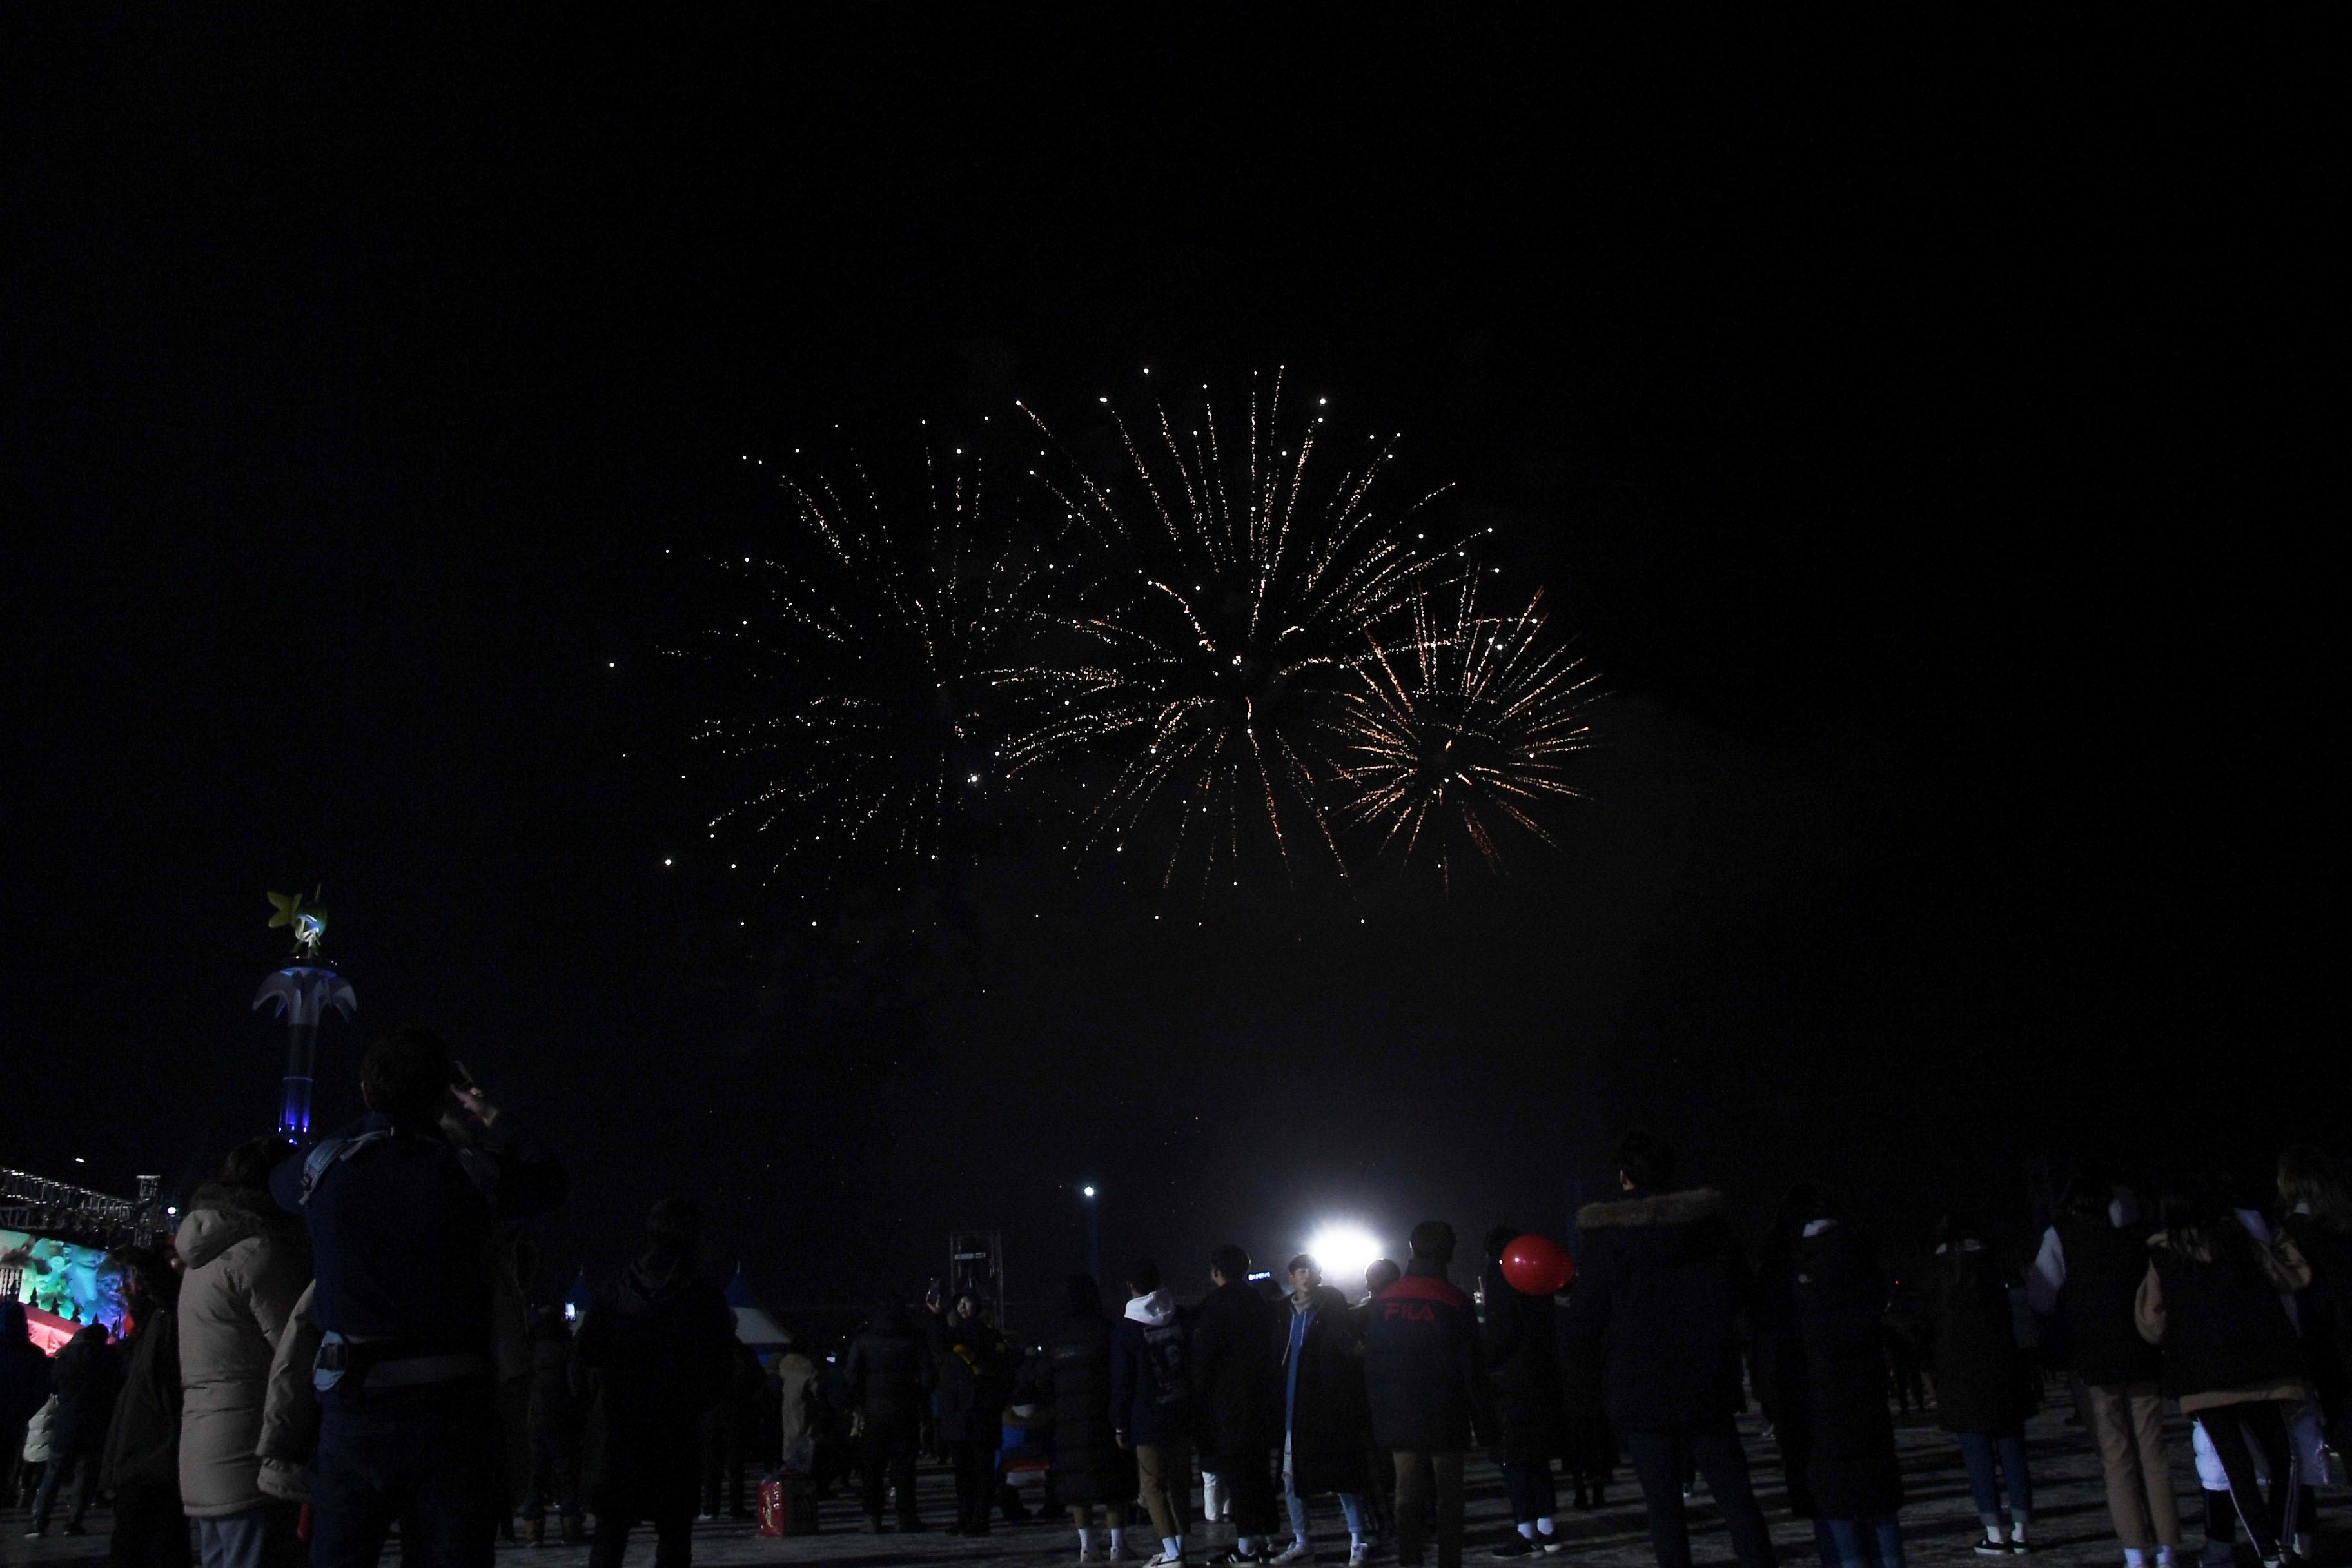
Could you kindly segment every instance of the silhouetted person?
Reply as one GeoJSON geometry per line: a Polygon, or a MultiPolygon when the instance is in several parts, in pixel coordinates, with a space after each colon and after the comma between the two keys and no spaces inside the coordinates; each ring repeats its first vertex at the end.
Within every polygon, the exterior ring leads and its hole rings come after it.
{"type": "Polygon", "coordinates": [[[54,1374],[58,1404],[51,1429],[51,1456],[35,1500],[28,1540],[46,1535],[56,1497],[70,1478],[72,1484],[66,1534],[80,1534],[96,1489],[110,1424],[123,1379],[123,1362],[103,1324],[94,1323],[81,1327],[57,1355],[54,1374]]]}
{"type": "Polygon", "coordinates": [[[583,1318],[572,1352],[587,1419],[583,1484],[595,1523],[590,1552],[592,1568],[619,1568],[632,1527],[648,1521],[656,1531],[656,1568],[688,1568],[701,1464],[700,1435],[705,1415],[726,1394],[735,1348],[733,1314],[721,1291],[696,1265],[701,1215],[690,1199],[672,1197],[656,1204],[647,1221],[648,1250],[600,1293],[583,1318]]]}
{"type": "Polygon", "coordinates": [[[1393,1456],[1399,1563],[1412,1568],[1423,1563],[1428,1519],[1434,1499],[1439,1568],[1459,1568],[1463,1543],[1463,1469],[1465,1449],[1491,1439],[1495,1427],[1491,1388],[1473,1304],[1445,1276],[1455,1248],[1454,1232],[1444,1221],[1425,1221],[1410,1237],[1411,1257],[1402,1277],[1377,1296],[1365,1332],[1364,1367],[1375,1441],[1393,1456]]]}
{"type": "Polygon", "coordinates": [[[1057,1493],[1078,1531],[1080,1563],[1104,1562],[1123,1556],[1127,1506],[1137,1491],[1132,1456],[1115,1441],[1110,1407],[1111,1352],[1109,1326],[1104,1316],[1098,1286],[1091,1276],[1076,1274],[1066,1277],[1063,1319],[1047,1341],[1048,1378],[1045,1391],[1054,1411],[1053,1464],[1057,1493]],[[1101,1509],[1108,1533],[1108,1554],[1098,1552],[1093,1525],[1096,1508],[1101,1509]]]}
{"type": "Polygon", "coordinates": [[[1250,1257],[1241,1247],[1227,1243],[1212,1253],[1210,1276],[1213,1288],[1195,1311],[1191,1349],[1193,1384],[1205,1442],[1202,1464],[1215,1472],[1227,1497],[1237,1539],[1234,1551],[1217,1561],[1252,1561],[1278,1525],[1272,1465],[1280,1423],[1281,1385],[1275,1353],[1279,1321],[1277,1310],[1249,1281],[1250,1257]]]}
{"type": "Polygon", "coordinates": [[[21,1301],[11,1300],[0,1301],[0,1507],[16,1497],[17,1474],[30,1421],[49,1400],[53,1371],[48,1358],[31,1341],[26,1310],[21,1301]]]}
{"type": "Polygon", "coordinates": [[[921,1530],[916,1494],[916,1472],[921,1428],[935,1375],[925,1340],[895,1297],[884,1300],[866,1327],[852,1342],[845,1367],[863,1487],[863,1501],[868,1532],[880,1531],[887,1489],[897,1493],[897,1524],[901,1532],[921,1530]]]}
{"type": "Polygon", "coordinates": [[[504,1501],[499,1492],[501,1429],[496,1399],[490,1245],[498,1226],[555,1207],[567,1190],[564,1168],[474,1084],[435,1034],[410,1026],[378,1039],[362,1057],[359,1076],[368,1114],[320,1143],[306,1159],[280,1163],[271,1181],[279,1205],[307,1219],[316,1280],[312,1312],[321,1338],[317,1373],[320,1421],[312,1481],[311,1568],[376,1568],[390,1525],[400,1520],[404,1554],[424,1568],[488,1568],[504,1501]],[[475,1138],[470,1148],[454,1147],[438,1125],[443,1108],[454,1102],[475,1138]]]}
{"type": "Polygon", "coordinates": [[[1568,1311],[1572,1337],[1599,1359],[1604,1404],[1611,1422],[1625,1440],[1643,1489],[1653,1547],[1661,1568],[1691,1568],[1683,1470],[1687,1462],[1705,1474],[1742,1568],[1773,1568],[1777,1558],[1755,1500],[1734,1415],[1743,1402],[1737,1321],[1747,1304],[1748,1272],[1726,1220],[1722,1197],[1712,1190],[1670,1190],[1675,1165],[1672,1147],[1653,1134],[1635,1132],[1622,1140],[1616,1153],[1622,1199],[1587,1205],[1577,1216],[1582,1241],[1580,1278],[1568,1311]]]}
{"type": "Polygon", "coordinates": [[[2038,1405],[2038,1373],[2016,1340],[2008,1281],[1980,1227],[1954,1215],[1940,1223],[1923,1295],[1928,1352],[1937,1385],[1938,1419],[1960,1447],[1985,1535],[1979,1543],[1979,1554],[1993,1555],[2026,1549],[2032,1509],[2032,1490],[2022,1427],[2038,1405]],[[2008,1487],[2004,1515],[2001,1480],[2008,1487]]]}
{"type": "Polygon", "coordinates": [[[940,1438],[953,1468],[958,1514],[951,1533],[977,1536],[988,1534],[995,1502],[993,1458],[1001,1439],[1003,1413],[1011,1388],[1010,1352],[1001,1333],[987,1321],[976,1294],[967,1290],[956,1296],[944,1318],[946,1354],[938,1366],[936,1404],[940,1438]]]}
{"type": "Polygon", "coordinates": [[[1551,1295],[1527,1295],[1510,1284],[1500,1263],[1508,1244],[1523,1232],[1508,1225],[1492,1228],[1486,1239],[1487,1262],[1484,1276],[1486,1354],[1496,1384],[1497,1427],[1504,1478],[1517,1539],[1503,1542],[1496,1554],[1507,1558],[1529,1555],[1556,1545],[1557,1495],[1549,1463],[1563,1447],[1566,1425],[1556,1309],[1551,1295]]]}
{"type": "Polygon", "coordinates": [[[2083,1384],[2084,1414],[2102,1463],[2107,1507],[2129,1568],[2144,1568],[2151,1552],[2168,1568],[2182,1540],[2163,1429],[2160,1352],[2139,1336],[2135,1317],[2136,1292],[2148,1268],[2148,1236],[2153,1227],[2109,1173],[2093,1168],[2079,1176],[2065,1194],[2025,1283],[2030,1306],[2040,1314],[2059,1316],[2065,1324],[2070,1369],[2083,1384]]]}
{"type": "Polygon", "coordinates": [[[1811,1436],[1806,1462],[1808,1481],[1826,1540],[1823,1558],[1849,1568],[1903,1568],[1906,1559],[1897,1518],[1904,1496],[1889,1405],[1885,1321],[1886,1288],[1873,1249],[1817,1188],[1794,1216],[1801,1224],[1794,1246],[1794,1301],[1804,1345],[1800,1400],[1807,1408],[1811,1436]]]}
{"type": "Polygon", "coordinates": [[[523,1508],[527,1536],[533,1546],[546,1539],[546,1511],[551,1504],[558,1513],[560,1542],[569,1545],[584,1540],[581,1488],[582,1416],[571,1373],[573,1331],[560,1305],[551,1304],[533,1309],[529,1331],[532,1368],[527,1416],[531,1454],[529,1495],[523,1508]]]}
{"type": "Polygon", "coordinates": [[[115,1500],[109,1557],[112,1568],[188,1568],[191,1559],[189,1522],[182,1509],[180,1458],[183,1424],[183,1392],[177,1308],[181,1280],[170,1258],[158,1250],[133,1247],[111,1255],[126,1288],[131,1333],[126,1346],[128,1368],[108,1431],[102,1481],[115,1500]]]}
{"type": "Polygon", "coordinates": [[[2205,1433],[2225,1474],[2229,1493],[2266,1565],[2288,1559],[2297,1509],[2298,1474],[2288,1433],[2288,1411],[2311,1397],[2305,1350],[2280,1299],[2309,1286],[2311,1271],[2292,1241],[2267,1242],[2252,1235],[2224,1196],[2204,1183],[2168,1195],[2135,1309],[2142,1337],[2163,1349],[2161,1387],[2205,1433]],[[2271,1479],[2267,1494],[2258,1485],[2256,1456],[2271,1479]]]}

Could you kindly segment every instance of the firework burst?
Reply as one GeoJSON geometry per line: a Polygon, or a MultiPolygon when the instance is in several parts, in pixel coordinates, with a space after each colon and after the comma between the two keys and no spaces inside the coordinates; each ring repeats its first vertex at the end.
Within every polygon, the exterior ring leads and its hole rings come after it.
{"type": "Polygon", "coordinates": [[[1491,871],[1501,869],[1500,841],[1520,833],[1558,849],[1539,814],[1546,805],[1581,795],[1568,776],[1567,759],[1592,743],[1589,715],[1594,679],[1576,655],[1549,636],[1540,591],[1515,616],[1479,613],[1475,573],[1415,602],[1407,636],[1375,642],[1356,667],[1362,680],[1349,694],[1336,783],[1343,796],[1338,816],[1377,837],[1381,849],[1407,862],[1433,862],[1449,882],[1454,862],[1473,848],[1491,871]]]}
{"type": "Polygon", "coordinates": [[[772,551],[718,562],[741,586],[703,645],[736,697],[727,711],[704,722],[695,738],[719,752],[733,801],[709,819],[711,837],[741,836],[743,851],[772,876],[793,864],[825,881],[847,868],[887,875],[922,869],[961,852],[970,837],[963,829],[989,811],[1001,769],[985,718],[991,679],[1032,606],[1039,566],[985,509],[979,461],[940,462],[926,450],[919,480],[886,496],[863,461],[852,456],[841,479],[783,473],[777,481],[789,515],[772,551]]]}
{"type": "Polygon", "coordinates": [[[1285,426],[1281,376],[1252,384],[1243,424],[1222,423],[1204,389],[1197,412],[1180,418],[1155,403],[1139,427],[1112,407],[1106,454],[1092,464],[1072,458],[1043,418],[1024,407],[1046,440],[1035,475],[1078,557],[1073,589],[1052,614],[1065,645],[1056,655],[1003,677],[1021,712],[1006,742],[1007,773],[1080,777],[1076,852],[1129,856],[1166,888],[1197,878],[1202,888],[1234,881],[1261,856],[1278,861],[1294,879],[1302,866],[1347,870],[1327,801],[1362,643],[1372,628],[1407,611],[1456,549],[1423,519],[1442,489],[1392,505],[1380,478],[1396,454],[1392,441],[1370,438],[1355,453],[1318,456],[1318,448],[1340,446],[1319,404],[1285,426]]]}

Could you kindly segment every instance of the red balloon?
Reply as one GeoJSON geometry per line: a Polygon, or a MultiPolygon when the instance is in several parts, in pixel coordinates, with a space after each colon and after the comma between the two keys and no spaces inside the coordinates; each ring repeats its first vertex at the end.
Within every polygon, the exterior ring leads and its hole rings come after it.
{"type": "Polygon", "coordinates": [[[1502,1255],[1501,1268],[1507,1282],[1517,1291],[1533,1296],[1549,1296],[1562,1291],[1575,1276],[1574,1263],[1566,1251],[1557,1243],[1543,1236],[1529,1234],[1510,1242],[1502,1255]]]}

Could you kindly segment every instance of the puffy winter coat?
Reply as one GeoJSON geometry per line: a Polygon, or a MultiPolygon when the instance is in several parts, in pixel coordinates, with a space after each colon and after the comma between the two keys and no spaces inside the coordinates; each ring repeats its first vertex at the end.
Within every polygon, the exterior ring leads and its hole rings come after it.
{"type": "Polygon", "coordinates": [[[1936,1385],[1939,1422],[1945,1431],[1999,1434],[2016,1432],[2037,1407],[2036,1373],[2025,1352],[2016,1344],[2015,1323],[2005,1280],[1990,1254],[1979,1250],[1938,1255],[1923,1294],[1927,1347],[1936,1385]]]}
{"type": "Polygon", "coordinates": [[[178,1303],[179,1360],[184,1390],[178,1481],[184,1510],[190,1518],[220,1518],[250,1510],[266,1500],[258,1486],[259,1446],[271,1366],[287,1323],[310,1280],[310,1256],[298,1223],[277,1210],[267,1194],[209,1186],[199,1190],[179,1228],[175,1244],[185,1267],[178,1303]]]}
{"type": "Polygon", "coordinates": [[[1892,1514],[1903,1504],[1903,1488],[1886,1395],[1885,1285],[1867,1244],[1846,1225],[1837,1224],[1796,1244],[1794,1298],[1803,1342],[1803,1401],[1810,1422],[1805,1477],[1819,1517],[1842,1520],[1892,1514]]]}
{"type": "Polygon", "coordinates": [[[123,1383],[123,1358],[101,1325],[83,1326],[54,1359],[54,1376],[58,1403],[51,1431],[52,1455],[97,1455],[102,1453],[116,1401],[123,1383]]]}
{"type": "Polygon", "coordinates": [[[1277,1308],[1283,1376],[1288,1394],[1290,1459],[1296,1492],[1302,1496],[1365,1490],[1370,1481],[1367,1456],[1370,1447],[1370,1419],[1365,1379],[1363,1347],[1344,1297],[1335,1289],[1321,1285],[1312,1296],[1313,1310],[1297,1346],[1296,1373],[1289,1363],[1290,1327],[1297,1310],[1287,1301],[1277,1308]]]}
{"type": "Polygon", "coordinates": [[[936,1379],[926,1343],[901,1309],[892,1306],[880,1310],[853,1342],[844,1366],[853,1410],[869,1426],[894,1426],[917,1420],[926,1407],[927,1396],[936,1379]]]}
{"type": "Polygon", "coordinates": [[[1110,1339],[1108,1323],[1098,1316],[1068,1318],[1050,1337],[1045,1349],[1049,1366],[1048,1385],[1053,1414],[1053,1470],[1058,1499],[1066,1504],[1123,1504],[1134,1497],[1132,1460],[1115,1445],[1110,1416],[1110,1339]]]}
{"type": "Polygon", "coordinates": [[[1658,1430],[1728,1416],[1743,1403],[1737,1321],[1747,1306],[1749,1279],[1744,1258],[1728,1228],[1720,1194],[1708,1189],[1638,1194],[1621,1200],[1587,1205],[1577,1216],[1583,1248],[1570,1309],[1570,1332],[1599,1354],[1606,1412],[1619,1433],[1658,1430]]]}
{"type": "Polygon", "coordinates": [[[1490,1438],[1495,1427],[1492,1390],[1472,1303],[1434,1266],[1417,1259],[1409,1264],[1404,1277],[1378,1294],[1365,1332],[1365,1375],[1375,1441],[1382,1448],[1456,1453],[1490,1438]]]}
{"type": "Polygon", "coordinates": [[[321,1338],[314,1315],[315,1285],[304,1289],[287,1321],[271,1363],[257,1450],[262,1464],[257,1482],[264,1494],[281,1500],[300,1501],[308,1500],[308,1468],[315,1456],[320,1413],[311,1378],[321,1338]]]}
{"type": "Polygon", "coordinates": [[[1496,1389],[1499,1444],[1507,1455],[1531,1459],[1554,1456],[1561,1447],[1566,1422],[1558,1343],[1557,1310],[1550,1296],[1523,1294],[1509,1284],[1497,1262],[1489,1264],[1485,1279],[1485,1350],[1496,1389]]]}
{"type": "Polygon", "coordinates": [[[1275,1308],[1245,1281],[1230,1281],[1212,1290],[1194,1313],[1191,1343],[1191,1373],[1203,1430],[1199,1433],[1207,1454],[1243,1460],[1277,1446],[1281,1421],[1281,1384],[1274,1353],[1278,1324],[1275,1308]]]}
{"type": "Polygon", "coordinates": [[[601,1292],[582,1322],[572,1355],[585,1389],[586,1428],[582,1477],[592,1511],[654,1510],[691,1497],[699,1482],[701,1422],[726,1394],[732,1367],[735,1319],[719,1288],[686,1264],[662,1264],[649,1258],[632,1265],[618,1282],[601,1292]]]}

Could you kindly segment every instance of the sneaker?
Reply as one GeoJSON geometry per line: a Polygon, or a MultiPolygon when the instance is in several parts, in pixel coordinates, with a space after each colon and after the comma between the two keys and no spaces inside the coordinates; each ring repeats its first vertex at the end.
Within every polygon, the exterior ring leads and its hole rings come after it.
{"type": "Polygon", "coordinates": [[[1107,1563],[1123,1563],[1134,1561],[1127,1550],[1123,1541],[1112,1542],[1106,1549],[1103,1561],[1107,1563]]]}
{"type": "Polygon", "coordinates": [[[1502,1543],[1495,1548],[1492,1554],[1498,1558],[1514,1559],[1543,1554],[1536,1542],[1515,1532],[1502,1543]]]}
{"type": "Polygon", "coordinates": [[[1371,1559],[1372,1547],[1370,1542],[1352,1545],[1348,1562],[1349,1568],[1366,1568],[1371,1559]]]}
{"type": "Polygon", "coordinates": [[[1276,1564],[1291,1564],[1313,1561],[1313,1550],[1310,1544],[1304,1540],[1295,1539],[1289,1546],[1271,1560],[1276,1564]]]}
{"type": "Polygon", "coordinates": [[[1098,1564],[1106,1562],[1107,1558],[1099,1549],[1089,1546],[1081,1548],[1076,1562],[1081,1564],[1098,1564]]]}
{"type": "Polygon", "coordinates": [[[1556,1532],[1550,1535],[1538,1535],[1538,1543],[1546,1554],[1558,1554],[1565,1552],[1568,1548],[1565,1539],[1556,1532]]]}
{"type": "Polygon", "coordinates": [[[1171,1556],[1164,1549],[1155,1554],[1145,1563],[1144,1568],[1190,1568],[1187,1560],[1181,1554],[1171,1556]]]}
{"type": "Polygon", "coordinates": [[[2011,1545],[2004,1540],[1988,1533],[1976,1543],[1973,1549],[1977,1554],[1990,1556],[2008,1556],[2011,1552],[2011,1545]]]}
{"type": "Polygon", "coordinates": [[[1262,1548],[1254,1553],[1242,1552],[1237,1544],[1207,1561],[1213,1565],[1264,1564],[1272,1563],[1272,1556],[1268,1550],[1262,1548]]]}

